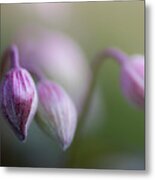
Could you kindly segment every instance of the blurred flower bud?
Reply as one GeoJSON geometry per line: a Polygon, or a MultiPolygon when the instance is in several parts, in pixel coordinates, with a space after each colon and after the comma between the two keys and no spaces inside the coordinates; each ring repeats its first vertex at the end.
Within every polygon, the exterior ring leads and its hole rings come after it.
{"type": "MultiPolygon", "coordinates": [[[[38,102],[36,90],[34,82],[30,74],[24,69],[19,66],[18,61],[19,60],[15,61],[12,59],[10,60],[16,62],[16,64],[12,63],[12,68],[6,74],[2,81],[0,88],[0,108],[1,112],[4,117],[8,121],[18,138],[22,141],[26,140],[28,128],[33,118],[37,108],[37,102],[38,102]]],[[[16,47],[13,47],[11,50],[13,54],[12,58],[16,58],[18,56],[16,47]]]]}
{"type": "Polygon", "coordinates": [[[65,91],[58,85],[55,83],[48,80],[41,80],[38,84],[37,86],[39,99],[39,113],[45,123],[52,134],[58,141],[61,146],[62,146],[63,150],[67,149],[71,143],[75,132],[77,121],[77,114],[76,109],[72,101],[65,91]]]}
{"type": "Polygon", "coordinates": [[[142,108],[144,107],[144,56],[138,55],[134,55],[136,56],[131,56],[131,58],[122,65],[121,74],[121,79],[122,89],[125,96],[129,101],[142,108]]]}
{"type": "Polygon", "coordinates": [[[87,64],[86,58],[82,50],[77,43],[64,33],[56,32],[51,33],[51,32],[45,29],[32,27],[26,27],[18,33],[14,40],[18,44],[21,57],[21,62],[24,67],[28,64],[37,64],[42,71],[50,78],[59,83],[62,84],[69,93],[75,103],[76,106],[79,111],[83,102],[83,100],[87,92],[87,90],[91,77],[91,72],[88,62],[87,64]]]}

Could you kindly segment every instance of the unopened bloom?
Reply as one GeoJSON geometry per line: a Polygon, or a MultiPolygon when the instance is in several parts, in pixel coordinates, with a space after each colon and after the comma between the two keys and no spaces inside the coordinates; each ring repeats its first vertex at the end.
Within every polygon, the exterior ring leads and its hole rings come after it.
{"type": "Polygon", "coordinates": [[[6,73],[2,81],[0,88],[0,109],[3,116],[9,123],[17,136],[22,142],[26,139],[27,135],[28,128],[33,118],[37,108],[37,95],[35,85],[33,80],[31,76],[28,71],[20,67],[18,63],[18,50],[16,46],[14,44],[9,50],[8,54],[10,54],[12,65],[11,69],[6,73]]]}
{"type": "Polygon", "coordinates": [[[87,94],[88,86],[90,82],[91,76],[91,70],[87,61],[85,54],[79,45],[76,41],[66,34],[62,32],[51,32],[46,29],[37,27],[26,27],[17,33],[17,35],[13,40],[18,44],[19,48],[19,52],[21,56],[20,60],[23,67],[27,68],[27,65],[33,64],[40,68],[47,76],[57,82],[62,84],[68,92],[73,100],[79,112],[80,112],[82,103],[84,99],[87,94]]]}
{"type": "Polygon", "coordinates": [[[58,141],[64,150],[68,148],[68,147],[71,143],[75,132],[77,121],[77,113],[74,105],[72,101],[64,89],[57,84],[48,80],[41,80],[38,84],[37,86],[39,99],[39,113],[42,117],[42,119],[47,126],[46,126],[58,141]]]}
{"type": "Polygon", "coordinates": [[[123,63],[121,70],[121,83],[123,92],[125,96],[128,100],[129,101],[138,106],[142,108],[144,107],[144,70],[144,56],[140,55],[136,55],[129,57],[129,60],[123,63]]]}
{"type": "Polygon", "coordinates": [[[116,48],[108,48],[97,54],[97,55],[93,65],[95,66],[94,71],[95,73],[98,72],[99,68],[100,68],[103,61],[103,59],[110,58],[108,57],[112,58],[120,65],[121,69],[121,87],[124,95],[127,99],[130,103],[131,102],[139,107],[143,108],[144,106],[145,97],[144,88],[144,56],[142,55],[138,55],[128,56],[127,54],[120,50],[116,48]]]}

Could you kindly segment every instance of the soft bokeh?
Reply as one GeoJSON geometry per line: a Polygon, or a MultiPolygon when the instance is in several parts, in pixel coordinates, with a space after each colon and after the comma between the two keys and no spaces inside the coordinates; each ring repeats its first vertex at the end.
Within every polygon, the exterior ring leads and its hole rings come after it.
{"type": "MultiPolygon", "coordinates": [[[[120,86],[120,67],[112,59],[108,59],[104,64],[98,77],[97,90],[101,92],[96,104],[92,109],[94,116],[89,117],[83,129],[84,132],[79,142],[76,146],[76,155],[74,158],[74,167],[70,157],[70,153],[72,146],[64,153],[55,142],[47,137],[38,127],[34,120],[29,130],[28,138],[26,143],[20,143],[13,133],[4,119],[0,118],[1,128],[1,161],[3,166],[46,167],[66,167],[89,168],[140,169],[144,169],[145,150],[144,145],[145,141],[144,126],[144,112],[130,105],[123,96],[120,86]]],[[[83,51],[86,57],[84,63],[90,63],[97,52],[106,47],[116,47],[121,49],[130,55],[135,54],[144,54],[144,1],[130,1],[128,2],[92,2],[74,3],[54,4],[54,9],[50,3],[42,4],[7,4],[1,5],[1,37],[0,41],[1,45],[0,54],[13,41],[17,34],[23,27],[32,26],[45,28],[52,33],[58,31],[66,34],[74,40],[80,47],[83,51]],[[52,10],[58,8],[55,13],[52,10]],[[57,13],[58,10],[62,13],[57,13]],[[59,9],[59,5],[62,7],[59,9]]],[[[85,77],[87,73],[79,72],[79,76],[85,77]]]]}

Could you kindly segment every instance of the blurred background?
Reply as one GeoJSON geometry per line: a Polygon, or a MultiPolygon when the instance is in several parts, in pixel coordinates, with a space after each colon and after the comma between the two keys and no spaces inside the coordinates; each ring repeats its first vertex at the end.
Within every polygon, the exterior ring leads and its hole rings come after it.
{"type": "MultiPolygon", "coordinates": [[[[42,34],[52,36],[53,32],[59,32],[65,38],[69,38],[81,56],[75,60],[79,62],[75,65],[74,56],[68,61],[62,60],[60,73],[58,64],[58,70],[53,74],[47,69],[47,75],[62,84],[70,94],[78,107],[80,106],[78,100],[83,98],[83,94],[81,89],[85,89],[91,75],[90,64],[94,56],[101,50],[107,47],[116,47],[121,49],[130,55],[135,54],[144,54],[144,1],[106,2],[90,2],[68,3],[13,4],[1,4],[0,56],[9,43],[18,42],[22,58],[24,46],[22,42],[30,43],[36,42],[32,47],[36,54],[37,49],[35,45],[42,42],[42,34]],[[72,63],[69,69],[65,70],[68,63],[72,63]],[[69,74],[61,74],[62,71],[69,74]]],[[[74,157],[74,166],[71,162],[70,153],[72,146],[65,152],[60,149],[56,142],[48,138],[38,127],[34,120],[31,125],[26,143],[22,143],[17,139],[8,125],[3,118],[0,118],[1,134],[1,166],[43,167],[77,168],[116,169],[144,169],[145,165],[145,151],[144,112],[133,106],[128,103],[122,94],[120,83],[120,68],[115,61],[109,59],[104,64],[99,74],[96,91],[93,99],[91,108],[79,142],[76,146],[76,157],[74,157]]],[[[45,65],[44,72],[49,64],[45,61],[45,65]]],[[[42,57],[41,61],[44,61],[44,56],[42,57]]],[[[44,46],[47,45],[45,40],[44,46]]],[[[68,54],[67,58],[71,57],[68,54]]],[[[35,56],[36,60],[39,57],[35,56]]]]}

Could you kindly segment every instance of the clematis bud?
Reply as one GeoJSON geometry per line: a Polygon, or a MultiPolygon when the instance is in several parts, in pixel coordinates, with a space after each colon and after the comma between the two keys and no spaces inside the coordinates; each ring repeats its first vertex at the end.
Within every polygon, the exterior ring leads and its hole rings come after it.
{"type": "MultiPolygon", "coordinates": [[[[107,58],[112,58],[120,65],[121,69],[121,85],[124,96],[128,99],[127,100],[133,104],[137,105],[138,107],[143,108],[144,106],[145,99],[144,87],[144,56],[142,55],[134,55],[130,57],[127,54],[120,50],[116,48],[107,48],[105,49],[99,53],[97,55],[93,64],[94,68],[94,74],[96,75],[104,59],[105,60],[107,58]]],[[[90,89],[94,86],[95,78],[97,77],[93,76],[95,77],[92,82],[92,86],[90,89]]]]}
{"type": "Polygon", "coordinates": [[[55,138],[56,138],[64,150],[68,148],[72,141],[75,132],[77,121],[77,113],[74,105],[72,101],[68,95],[64,90],[64,89],[57,84],[48,80],[41,80],[38,84],[37,86],[38,90],[39,102],[39,112],[42,117],[42,121],[44,118],[44,121],[47,125],[47,127],[55,138]]]}
{"type": "Polygon", "coordinates": [[[138,55],[134,55],[133,57],[132,55],[130,59],[129,57],[129,60],[124,63],[123,63],[121,71],[121,79],[122,89],[125,96],[129,101],[142,108],[144,107],[144,56],[138,55]]]}
{"type": "Polygon", "coordinates": [[[37,108],[37,104],[38,100],[35,85],[33,80],[31,76],[28,71],[20,67],[18,63],[18,50],[16,46],[12,46],[9,50],[7,50],[8,54],[10,54],[12,64],[12,68],[8,71],[2,81],[0,88],[0,109],[2,114],[7,121],[8,121],[12,128],[15,133],[20,140],[23,141],[26,139],[27,135],[28,128],[33,118],[37,108]]]}
{"type": "Polygon", "coordinates": [[[87,94],[88,88],[91,78],[91,70],[87,61],[86,60],[85,54],[77,42],[68,35],[61,32],[51,32],[46,29],[38,27],[31,26],[27,26],[22,28],[13,39],[18,44],[19,48],[19,52],[21,56],[20,61],[22,66],[27,68],[27,65],[32,64],[37,65],[37,67],[41,69],[42,72],[50,78],[59,83],[63,84],[63,85],[73,100],[79,112],[81,111],[81,107],[84,99],[87,94]]]}

